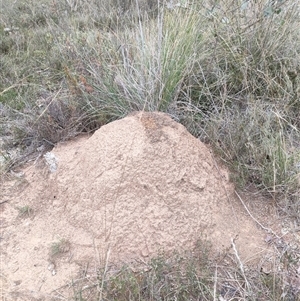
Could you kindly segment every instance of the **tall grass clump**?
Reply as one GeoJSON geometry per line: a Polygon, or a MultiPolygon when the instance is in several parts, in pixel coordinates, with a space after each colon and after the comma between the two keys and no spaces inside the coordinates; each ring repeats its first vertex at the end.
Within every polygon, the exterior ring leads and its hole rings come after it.
{"type": "MultiPolygon", "coordinates": [[[[288,191],[294,195],[300,185],[297,179],[299,172],[299,74],[299,3],[288,1],[284,1],[272,4],[266,1],[246,2],[242,5],[234,1],[221,1],[212,6],[206,6],[204,11],[210,21],[207,29],[210,33],[207,45],[205,58],[198,61],[193,73],[188,79],[185,90],[182,94],[183,99],[189,98],[194,110],[194,120],[200,115],[205,117],[197,131],[201,138],[209,140],[226,163],[232,167],[234,176],[243,187],[253,183],[257,187],[274,195],[288,191]]],[[[192,123],[193,127],[197,129],[197,123],[192,123]]]]}
{"type": "Polygon", "coordinates": [[[147,15],[140,15],[135,27],[127,27],[118,32],[111,32],[102,34],[97,41],[92,43],[93,54],[83,58],[83,62],[87,65],[90,75],[90,79],[95,93],[88,99],[87,104],[94,113],[118,118],[136,110],[158,111],[168,111],[176,102],[184,79],[192,69],[197,51],[202,47],[204,41],[202,37],[201,25],[203,21],[198,13],[179,9],[169,10],[162,6],[158,11],[156,18],[151,18],[147,15]]]}

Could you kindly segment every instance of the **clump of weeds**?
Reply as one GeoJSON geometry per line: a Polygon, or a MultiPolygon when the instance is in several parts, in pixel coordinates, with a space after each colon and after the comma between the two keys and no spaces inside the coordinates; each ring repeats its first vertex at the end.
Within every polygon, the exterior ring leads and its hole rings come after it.
{"type": "Polygon", "coordinates": [[[52,243],[50,247],[49,253],[49,257],[52,259],[54,259],[70,251],[70,241],[66,239],[62,238],[57,241],[52,243]]]}
{"type": "Polygon", "coordinates": [[[19,212],[18,217],[24,218],[31,217],[33,214],[33,209],[28,205],[24,205],[26,206],[18,207],[17,208],[19,212]]]}

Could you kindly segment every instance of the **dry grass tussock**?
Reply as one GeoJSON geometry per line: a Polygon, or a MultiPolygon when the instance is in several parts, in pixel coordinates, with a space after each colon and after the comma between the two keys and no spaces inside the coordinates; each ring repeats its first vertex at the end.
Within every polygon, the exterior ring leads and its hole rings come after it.
{"type": "MultiPolygon", "coordinates": [[[[281,211],[293,216],[296,222],[300,222],[299,178],[300,168],[299,144],[300,112],[299,96],[300,78],[300,51],[299,1],[232,1],[187,1],[126,0],[90,1],[73,0],[57,1],[44,0],[27,2],[13,1],[1,2],[0,23],[0,167],[3,173],[38,153],[50,148],[57,142],[69,139],[82,132],[91,132],[108,122],[120,118],[135,110],[164,111],[183,124],[196,136],[212,145],[225,163],[232,169],[235,182],[242,187],[253,185],[273,197],[281,211]]],[[[174,269],[174,265],[163,262],[160,275],[153,274],[159,266],[152,268],[150,273],[133,273],[127,269],[122,273],[115,275],[106,292],[120,297],[107,296],[107,300],[120,300],[122,294],[129,300],[176,300],[186,300],[192,288],[203,293],[203,300],[216,300],[222,289],[216,283],[220,269],[215,267],[213,273],[202,283],[193,269],[184,272],[174,269]],[[175,293],[168,296],[168,290],[171,286],[175,293]],[[158,290],[162,295],[154,295],[158,290]]],[[[229,300],[297,300],[285,286],[287,275],[283,270],[261,277],[243,274],[238,270],[225,272],[230,279],[226,285],[241,293],[229,300]]]]}

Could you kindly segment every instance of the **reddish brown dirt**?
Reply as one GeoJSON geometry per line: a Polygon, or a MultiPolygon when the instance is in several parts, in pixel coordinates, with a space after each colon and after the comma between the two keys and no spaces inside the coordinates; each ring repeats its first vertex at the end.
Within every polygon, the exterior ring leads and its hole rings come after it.
{"type": "MultiPolygon", "coordinates": [[[[22,173],[3,183],[1,201],[1,280],[3,300],[49,300],[54,296],[60,297],[57,290],[80,276],[82,272],[92,273],[106,262],[119,263],[146,260],[161,251],[168,252],[192,248],[199,239],[207,238],[211,241],[217,253],[231,248],[231,242],[234,238],[240,258],[246,263],[257,261],[268,248],[265,242],[266,233],[259,228],[236,197],[233,186],[229,181],[227,171],[217,163],[208,147],[189,134],[183,126],[173,121],[164,113],[150,113],[140,112],[104,126],[90,137],[82,137],[72,142],[60,144],[40,160],[26,167],[22,173]],[[28,214],[20,215],[20,210],[26,206],[32,210],[28,214]],[[61,248],[56,256],[52,254],[54,246],[60,243],[61,248]]],[[[63,297],[67,298],[72,291],[65,290],[63,297]]]]}

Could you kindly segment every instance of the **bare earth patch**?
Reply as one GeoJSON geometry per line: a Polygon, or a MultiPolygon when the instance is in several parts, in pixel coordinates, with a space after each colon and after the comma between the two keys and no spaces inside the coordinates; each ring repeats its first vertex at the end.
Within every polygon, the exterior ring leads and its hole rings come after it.
{"type": "MultiPolygon", "coordinates": [[[[49,300],[59,296],[60,288],[65,288],[63,298],[73,294],[66,285],[83,274],[95,273],[98,267],[106,264],[145,261],[159,252],[169,253],[175,250],[191,249],[199,239],[206,238],[210,240],[216,253],[230,250],[234,241],[242,262],[257,264],[270,248],[266,242],[266,229],[262,230],[249,214],[235,194],[233,185],[229,181],[228,172],[217,163],[208,147],[188,133],[186,129],[162,113],[150,113],[140,112],[104,126],[90,137],[83,137],[71,142],[60,144],[41,160],[26,167],[19,176],[2,183],[1,208],[1,274],[2,296],[4,300],[49,300]]],[[[267,227],[273,227],[275,223],[269,214],[267,227]]]]}

